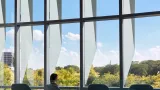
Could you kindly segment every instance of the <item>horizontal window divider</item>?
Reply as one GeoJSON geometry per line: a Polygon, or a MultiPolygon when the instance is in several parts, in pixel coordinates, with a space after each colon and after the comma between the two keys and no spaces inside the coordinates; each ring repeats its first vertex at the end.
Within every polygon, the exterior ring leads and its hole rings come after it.
{"type": "Polygon", "coordinates": [[[127,14],[123,14],[122,17],[124,19],[134,18],[138,18],[149,17],[160,16],[160,11],[156,11],[152,12],[145,12],[141,13],[127,14]]]}
{"type": "Polygon", "coordinates": [[[119,15],[113,15],[111,16],[104,16],[92,17],[83,18],[83,20],[84,22],[97,21],[110,20],[114,20],[119,19],[119,15]]]}
{"type": "Polygon", "coordinates": [[[14,27],[15,25],[15,23],[8,23],[4,24],[0,24],[0,27],[14,27]]]}
{"type": "MultiPolygon", "coordinates": [[[[32,89],[44,89],[44,86],[28,86],[32,89]]],[[[0,86],[0,88],[11,88],[11,86],[0,86]]]]}
{"type": "Polygon", "coordinates": [[[17,25],[21,26],[25,26],[36,25],[43,25],[44,23],[44,21],[37,21],[35,22],[17,22],[17,25]]]}
{"type": "MultiPolygon", "coordinates": [[[[58,87],[61,89],[75,89],[79,90],[80,87],[68,86],[64,86],[66,87],[58,87]]],[[[119,87],[109,87],[110,90],[127,90],[130,88],[125,88],[125,87],[122,89],[119,87]]],[[[44,86],[28,86],[32,89],[44,89],[44,86]]],[[[0,88],[5,88],[3,89],[7,88],[11,88],[11,86],[0,86],[0,88]]],[[[83,87],[83,89],[81,90],[88,90],[88,87],[83,87]]],[[[160,90],[159,88],[155,88],[152,90],[160,90]]]]}
{"type": "MultiPolygon", "coordinates": [[[[111,20],[118,20],[120,18],[126,19],[133,18],[138,18],[149,17],[156,16],[160,16],[160,11],[156,11],[152,12],[147,12],[139,13],[127,14],[123,14],[121,18],[120,15],[103,16],[93,17],[82,18],[82,21],[85,22],[96,21],[111,20]]],[[[54,20],[49,20],[45,22],[46,21],[42,21],[28,22],[17,22],[17,24],[13,23],[0,24],[0,27],[14,27],[16,25],[22,26],[37,25],[44,25],[45,23],[48,24],[60,24],[71,23],[75,23],[80,22],[80,18],[73,18],[75,19],[70,19],[54,20]]]]}
{"type": "Polygon", "coordinates": [[[80,18],[76,18],[74,19],[68,19],[56,20],[51,20],[45,22],[48,24],[60,24],[71,23],[75,23],[80,22],[80,18]]]}
{"type": "Polygon", "coordinates": [[[11,86],[0,86],[0,88],[11,88],[11,86]]]}
{"type": "MultiPolygon", "coordinates": [[[[61,89],[79,89],[80,87],[69,86],[67,87],[58,87],[61,89]]],[[[44,89],[44,86],[28,86],[32,89],[44,89]]],[[[11,86],[0,86],[0,88],[11,88],[11,86]]]]}

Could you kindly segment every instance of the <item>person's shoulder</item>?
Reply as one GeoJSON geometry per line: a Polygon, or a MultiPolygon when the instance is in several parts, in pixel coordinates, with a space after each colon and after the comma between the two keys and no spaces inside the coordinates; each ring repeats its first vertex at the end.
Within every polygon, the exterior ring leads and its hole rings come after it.
{"type": "Polygon", "coordinates": [[[52,83],[52,85],[57,86],[59,86],[55,83],[52,83]]]}

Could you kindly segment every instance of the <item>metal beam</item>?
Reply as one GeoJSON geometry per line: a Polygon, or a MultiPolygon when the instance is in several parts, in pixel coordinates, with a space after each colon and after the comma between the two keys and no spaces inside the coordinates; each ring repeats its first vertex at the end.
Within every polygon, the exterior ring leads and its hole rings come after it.
{"type": "Polygon", "coordinates": [[[80,0],[80,90],[84,89],[83,88],[84,80],[84,76],[83,71],[84,73],[83,60],[83,0],[80,0]]]}
{"type": "MultiPolygon", "coordinates": [[[[120,62],[119,60],[120,64],[120,89],[123,89],[123,48],[122,50],[123,46],[123,38],[122,34],[123,26],[123,19],[121,18],[119,20],[119,49],[120,55],[119,56],[120,60],[119,58],[120,62]]],[[[123,8],[122,4],[122,0],[119,0],[119,13],[120,17],[122,17],[122,6],[123,8]]]]}
{"type": "Polygon", "coordinates": [[[44,0],[44,90],[46,90],[47,80],[47,73],[46,75],[47,71],[47,48],[46,50],[47,44],[47,28],[48,26],[46,22],[47,20],[47,0],[44,0]]]}
{"type": "MultiPolygon", "coordinates": [[[[117,20],[121,17],[122,19],[137,18],[151,17],[156,16],[160,16],[160,11],[155,11],[153,12],[145,12],[141,13],[129,14],[124,14],[120,16],[120,15],[103,16],[93,17],[82,18],[83,23],[84,22],[97,21],[115,20],[117,20]]],[[[25,22],[17,22],[17,25],[24,26],[34,25],[32,26],[36,25],[44,25],[46,21],[47,24],[61,24],[72,23],[76,23],[80,22],[80,18],[73,18],[75,19],[71,19],[55,20],[41,21],[25,22]]],[[[12,27],[16,25],[16,23],[8,23],[4,24],[0,24],[0,27],[12,27]]],[[[18,21],[18,17],[16,20],[18,21]]]]}

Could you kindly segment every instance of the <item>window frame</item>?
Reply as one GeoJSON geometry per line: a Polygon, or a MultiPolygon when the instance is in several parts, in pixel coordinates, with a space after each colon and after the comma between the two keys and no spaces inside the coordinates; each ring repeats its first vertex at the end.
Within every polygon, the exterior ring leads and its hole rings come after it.
{"type": "MultiPolygon", "coordinates": [[[[44,21],[18,22],[18,16],[17,18],[18,12],[17,8],[19,8],[18,5],[20,0],[14,0],[14,23],[6,23],[0,24],[0,27],[13,27],[15,28],[15,32],[17,32],[18,28],[21,26],[38,25],[44,25],[44,87],[43,86],[37,87],[30,87],[33,89],[44,89],[47,82],[46,80],[47,78],[47,74],[46,76],[47,70],[47,50],[45,47],[47,47],[47,26],[50,24],[56,24],[73,23],[80,23],[80,86],[78,87],[60,87],[63,89],[79,89],[79,88],[84,90],[88,88],[86,87],[84,87],[84,70],[83,62],[84,64],[83,55],[83,25],[85,22],[96,21],[100,21],[119,20],[119,48],[120,56],[119,54],[120,64],[120,87],[118,88],[111,88],[111,90],[113,89],[113,90],[117,89],[122,90],[122,89],[124,90],[129,89],[124,87],[123,88],[124,83],[123,78],[124,80],[123,69],[123,38],[122,40],[123,36],[123,20],[126,19],[138,18],[149,17],[160,16],[160,11],[156,11],[146,12],[139,13],[125,14],[122,13],[123,5],[122,5],[123,0],[119,0],[119,14],[117,15],[102,16],[94,17],[88,17],[84,18],[83,15],[83,1],[85,0],[79,0],[80,7],[79,8],[80,14],[80,18],[67,19],[57,20],[47,20],[47,0],[44,0],[44,21]]],[[[15,45],[14,46],[15,67],[14,78],[14,83],[18,83],[19,72],[21,72],[18,69],[19,60],[17,60],[17,37],[17,33],[15,33],[14,42],[15,45]]],[[[0,88],[11,88],[11,86],[0,86],[0,88]]],[[[155,90],[160,90],[160,88],[158,89],[155,90]]]]}

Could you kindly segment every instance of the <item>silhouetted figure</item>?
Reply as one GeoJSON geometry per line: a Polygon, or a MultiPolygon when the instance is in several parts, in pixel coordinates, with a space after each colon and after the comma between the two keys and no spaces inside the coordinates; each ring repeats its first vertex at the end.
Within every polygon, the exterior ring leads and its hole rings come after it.
{"type": "Polygon", "coordinates": [[[50,83],[51,84],[47,85],[47,90],[60,90],[60,89],[57,84],[56,82],[58,78],[58,75],[54,73],[52,75],[51,73],[50,79],[50,83]]]}

